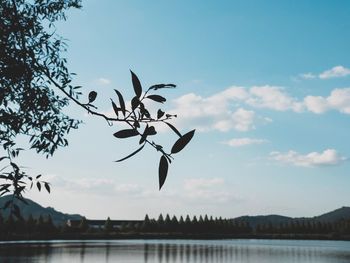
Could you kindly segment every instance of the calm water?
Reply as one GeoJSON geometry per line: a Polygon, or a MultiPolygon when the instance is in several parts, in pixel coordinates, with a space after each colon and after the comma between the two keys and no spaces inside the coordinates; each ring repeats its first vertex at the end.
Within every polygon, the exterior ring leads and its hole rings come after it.
{"type": "Polygon", "coordinates": [[[350,262],[350,242],[338,241],[314,241],[268,240],[155,240],[127,240],[105,241],[57,241],[47,242],[35,242],[27,243],[15,242],[11,243],[5,242],[0,242],[0,263],[45,262],[82,262],[87,263],[94,262],[154,262],[158,263],[193,262],[205,262],[268,263],[290,263],[295,262],[312,263],[337,263],[350,262]]]}

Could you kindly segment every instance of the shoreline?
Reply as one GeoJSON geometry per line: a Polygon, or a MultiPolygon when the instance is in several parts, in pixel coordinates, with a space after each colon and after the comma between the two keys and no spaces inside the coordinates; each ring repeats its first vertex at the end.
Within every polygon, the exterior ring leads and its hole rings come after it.
{"type": "Polygon", "coordinates": [[[156,233],[130,233],[122,234],[117,234],[47,234],[25,235],[18,235],[0,236],[0,241],[42,241],[65,240],[113,240],[136,239],[152,240],[156,239],[165,240],[215,240],[242,239],[258,239],[265,240],[263,239],[276,240],[308,240],[341,241],[350,241],[350,235],[345,235],[341,236],[335,235],[320,235],[314,234],[310,235],[292,234],[271,234],[257,235],[253,234],[241,235],[212,234],[186,234],[180,233],[176,234],[156,233]]]}

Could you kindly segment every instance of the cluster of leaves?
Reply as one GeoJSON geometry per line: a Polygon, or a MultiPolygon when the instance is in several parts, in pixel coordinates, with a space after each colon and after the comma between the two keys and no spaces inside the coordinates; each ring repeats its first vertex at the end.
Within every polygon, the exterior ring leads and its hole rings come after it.
{"type": "MultiPolygon", "coordinates": [[[[125,138],[140,136],[138,149],[119,161],[123,161],[139,152],[148,144],[161,153],[159,165],[159,190],[163,186],[168,172],[168,167],[173,158],[173,154],[180,152],[189,142],[194,134],[194,130],[183,135],[168,121],[177,115],[167,114],[159,108],[156,116],[152,116],[144,104],[144,100],[151,100],[162,104],[167,100],[154,92],[161,89],[176,88],[174,84],[159,84],[151,86],[144,93],[138,77],[131,71],[135,95],[131,101],[131,107],[126,107],[124,99],[120,91],[116,91],[118,102],[112,100],[112,104],[116,117],[112,118],[98,111],[93,104],[98,94],[93,90],[88,96],[88,103],[84,103],[79,100],[82,94],[80,90],[81,86],[73,86],[72,81],[74,74],[67,69],[67,59],[61,56],[66,50],[67,46],[63,38],[56,34],[55,21],[66,19],[65,11],[70,8],[80,8],[81,0],[0,0],[0,144],[7,156],[2,157],[2,161],[7,160],[9,164],[3,168],[0,180],[0,195],[13,192],[15,198],[23,199],[22,194],[28,185],[33,185],[33,179],[40,179],[28,176],[13,160],[22,149],[17,147],[16,140],[18,136],[27,137],[31,149],[48,157],[53,155],[58,148],[67,146],[68,142],[66,138],[71,129],[77,129],[80,122],[63,113],[64,107],[73,102],[91,114],[103,118],[110,124],[114,122],[123,122],[130,128],[113,133],[116,138],[125,138]],[[151,139],[157,132],[152,123],[156,122],[167,124],[179,137],[169,153],[151,139]],[[7,172],[8,167],[13,170],[7,172]]],[[[36,186],[40,192],[42,183],[49,192],[50,188],[47,182],[36,181],[36,186]]]]}
{"type": "Polygon", "coordinates": [[[13,163],[12,158],[16,157],[21,149],[16,149],[9,153],[9,156],[4,156],[0,157],[0,162],[1,162],[7,159],[9,160],[9,165],[4,166],[0,171],[0,178],[6,182],[0,185],[0,197],[6,194],[12,193],[12,199],[8,200],[1,209],[10,209],[10,213],[14,215],[19,219],[21,219],[21,215],[19,207],[14,203],[14,198],[18,199],[27,205],[27,201],[23,198],[23,194],[26,190],[28,183],[30,190],[35,185],[40,192],[43,185],[49,194],[51,190],[50,183],[45,181],[40,180],[41,174],[37,175],[34,177],[27,174],[14,162],[13,163]]]}
{"type": "MultiPolygon", "coordinates": [[[[152,116],[152,115],[145,105],[145,100],[149,100],[163,104],[167,99],[157,94],[155,94],[157,90],[170,88],[174,88],[177,86],[173,84],[157,84],[150,87],[144,92],[140,81],[136,74],[131,71],[132,82],[135,95],[131,100],[131,105],[127,108],[122,94],[117,90],[115,90],[118,98],[118,102],[111,100],[112,106],[116,117],[114,118],[104,115],[104,117],[108,122],[121,121],[126,123],[129,127],[128,129],[123,129],[118,131],[113,134],[117,139],[123,139],[138,136],[140,137],[139,143],[140,147],[127,156],[115,162],[122,162],[138,153],[148,144],[161,153],[159,164],[159,189],[161,189],[166,179],[168,172],[169,163],[172,163],[173,155],[179,153],[191,140],[195,132],[195,129],[183,135],[179,131],[179,130],[170,123],[168,121],[178,116],[165,113],[162,109],[158,109],[156,116],[152,116]],[[163,146],[156,143],[150,138],[158,133],[153,123],[162,123],[166,125],[179,137],[173,145],[169,154],[164,150],[163,146]]],[[[92,103],[96,100],[97,94],[95,91],[90,91],[88,98],[89,102],[84,106],[96,108],[92,103]]]]}
{"type": "Polygon", "coordinates": [[[28,136],[31,147],[39,153],[43,153],[47,156],[52,155],[59,146],[67,146],[68,142],[64,137],[70,130],[78,127],[79,121],[75,120],[64,114],[62,110],[69,102],[69,98],[57,95],[51,87],[53,82],[60,83],[60,86],[73,96],[78,97],[77,87],[70,86],[72,77],[66,65],[66,59],[61,56],[62,51],[66,51],[66,45],[62,38],[55,34],[54,22],[60,19],[65,19],[65,9],[72,7],[80,8],[80,0],[62,0],[58,1],[40,0],[32,1],[18,0],[14,1],[8,0],[1,0],[0,11],[0,104],[0,142],[5,150],[13,148],[15,144],[14,139],[19,135],[28,136]]]}

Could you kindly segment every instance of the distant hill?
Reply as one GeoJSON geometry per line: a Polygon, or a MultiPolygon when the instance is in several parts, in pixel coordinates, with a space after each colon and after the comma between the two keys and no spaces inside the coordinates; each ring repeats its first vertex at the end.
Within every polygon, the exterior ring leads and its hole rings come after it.
{"type": "Polygon", "coordinates": [[[350,207],[343,207],[330,212],[329,212],[313,218],[315,220],[317,220],[321,222],[333,222],[337,221],[350,219],[350,207]]]}
{"type": "Polygon", "coordinates": [[[270,215],[248,216],[243,216],[235,218],[233,220],[250,222],[248,223],[254,228],[259,224],[261,225],[270,223],[275,226],[282,223],[286,223],[290,222],[294,220],[303,221],[313,221],[326,222],[333,223],[342,220],[350,220],[350,207],[343,207],[333,211],[323,214],[319,216],[311,217],[307,217],[295,218],[278,215],[270,215]]]}
{"type": "Polygon", "coordinates": [[[261,215],[257,216],[243,216],[235,218],[234,219],[234,220],[241,221],[249,222],[250,226],[251,226],[254,228],[259,224],[267,224],[271,223],[273,225],[279,225],[279,224],[288,222],[292,220],[292,219],[293,218],[284,216],[278,215],[261,215]]]}
{"type": "MultiPolygon", "coordinates": [[[[26,200],[28,204],[27,205],[20,201],[16,199],[15,200],[15,205],[16,203],[19,207],[21,211],[21,215],[26,219],[28,218],[30,214],[32,215],[34,219],[36,219],[41,215],[45,217],[49,215],[50,215],[55,225],[61,225],[65,224],[68,219],[75,220],[79,220],[83,217],[82,216],[78,214],[66,214],[55,210],[54,208],[50,207],[45,208],[40,205],[37,203],[29,199],[24,199],[26,200]]],[[[0,198],[0,207],[3,207],[6,202],[12,198],[12,195],[8,195],[0,198]]],[[[4,211],[1,211],[1,214],[5,217],[7,217],[9,213],[8,209],[4,211]]]]}

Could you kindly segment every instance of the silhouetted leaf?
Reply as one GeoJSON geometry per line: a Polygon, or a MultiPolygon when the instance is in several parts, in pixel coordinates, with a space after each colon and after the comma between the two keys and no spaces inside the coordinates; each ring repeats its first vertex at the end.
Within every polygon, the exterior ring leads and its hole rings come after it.
{"type": "Polygon", "coordinates": [[[36,176],[36,179],[38,179],[43,175],[40,174],[36,176]]]}
{"type": "Polygon", "coordinates": [[[140,82],[137,76],[130,70],[132,77],[132,81],[135,93],[138,98],[140,98],[140,97],[142,93],[142,87],[140,82]]]}
{"type": "Polygon", "coordinates": [[[151,118],[151,116],[148,110],[146,108],[145,110],[144,108],[143,113],[147,118],[151,118]]]}
{"type": "Polygon", "coordinates": [[[149,128],[148,124],[147,124],[141,137],[139,143],[140,144],[144,143],[146,140],[148,135],[147,132],[148,126],[149,128]]]}
{"type": "Polygon", "coordinates": [[[90,104],[91,102],[92,104],[93,100],[94,102],[97,96],[97,92],[93,91],[91,91],[88,96],[89,102],[90,104]]]}
{"type": "Polygon", "coordinates": [[[147,96],[147,98],[160,103],[164,103],[166,100],[165,98],[159,95],[151,95],[147,96]]]}
{"type": "Polygon", "coordinates": [[[140,128],[140,123],[138,121],[134,121],[133,127],[134,126],[136,128],[140,128]]]}
{"type": "Polygon", "coordinates": [[[160,191],[166,179],[168,171],[168,162],[165,156],[163,154],[160,159],[159,168],[159,189],[160,191]]]}
{"type": "Polygon", "coordinates": [[[4,157],[0,157],[0,161],[1,161],[8,158],[7,156],[2,156],[4,157]]]}
{"type": "Polygon", "coordinates": [[[163,112],[160,108],[157,112],[157,119],[159,119],[163,117],[165,113],[166,112],[163,112]]]}
{"type": "Polygon", "coordinates": [[[126,138],[135,136],[139,135],[138,131],[134,129],[124,129],[126,130],[121,130],[113,134],[115,137],[120,138],[126,138]]]}
{"type": "Polygon", "coordinates": [[[18,171],[19,169],[19,167],[14,163],[12,162],[10,163],[13,168],[18,171]]]}
{"type": "Polygon", "coordinates": [[[117,90],[114,91],[118,94],[117,95],[119,100],[120,107],[124,116],[125,116],[125,110],[126,112],[125,104],[122,94],[117,90]]]}
{"type": "Polygon", "coordinates": [[[135,96],[131,101],[132,110],[134,111],[140,104],[140,102],[139,98],[135,96]]]}
{"type": "Polygon", "coordinates": [[[159,90],[157,89],[168,88],[174,88],[177,86],[173,84],[157,84],[152,86],[148,89],[159,90]]]}
{"type": "Polygon", "coordinates": [[[179,137],[182,137],[181,133],[171,124],[167,122],[165,122],[179,137]]]}
{"type": "Polygon", "coordinates": [[[118,108],[115,103],[111,100],[112,106],[115,113],[118,118],[118,108]]]}
{"type": "Polygon", "coordinates": [[[120,162],[125,160],[133,156],[142,150],[145,145],[144,143],[142,146],[132,153],[125,157],[114,162],[120,162]]]}
{"type": "Polygon", "coordinates": [[[50,188],[49,183],[45,182],[44,185],[48,193],[50,193],[50,188]]]}
{"type": "Polygon", "coordinates": [[[41,186],[40,182],[37,182],[36,184],[39,191],[41,191],[41,186]]]}
{"type": "Polygon", "coordinates": [[[143,133],[140,139],[139,144],[141,144],[145,142],[147,138],[147,134],[145,133],[143,133]]]}
{"type": "Polygon", "coordinates": [[[181,137],[176,141],[171,150],[171,154],[172,153],[174,154],[179,152],[189,143],[193,136],[195,132],[195,130],[192,130],[181,137]]]}
{"type": "Polygon", "coordinates": [[[148,127],[147,125],[146,131],[147,135],[153,135],[157,134],[157,133],[154,126],[150,126],[148,127]]]}

